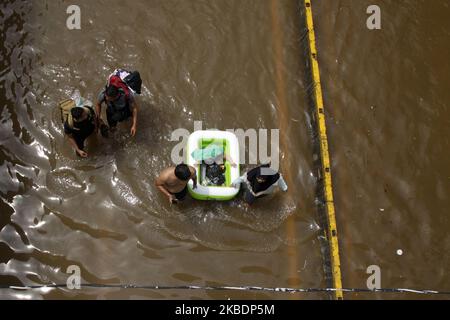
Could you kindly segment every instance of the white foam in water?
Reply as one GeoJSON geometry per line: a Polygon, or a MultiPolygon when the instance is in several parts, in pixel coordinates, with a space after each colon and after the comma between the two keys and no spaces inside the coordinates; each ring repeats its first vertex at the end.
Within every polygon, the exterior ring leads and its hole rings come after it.
{"type": "Polygon", "coordinates": [[[133,206],[138,205],[136,204],[140,203],[139,199],[135,196],[133,192],[129,186],[123,182],[119,180],[117,180],[117,187],[118,193],[121,199],[123,199],[129,204],[133,206]]]}
{"type": "Polygon", "coordinates": [[[72,197],[78,194],[84,190],[85,186],[83,182],[79,179],[73,170],[65,169],[58,169],[48,173],[46,177],[46,183],[49,190],[58,195],[67,198],[72,197]]]}

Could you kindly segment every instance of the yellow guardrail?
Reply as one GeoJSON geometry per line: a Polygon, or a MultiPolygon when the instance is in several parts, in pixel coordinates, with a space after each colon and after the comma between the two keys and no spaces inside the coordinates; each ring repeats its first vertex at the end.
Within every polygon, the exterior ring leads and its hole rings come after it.
{"type": "Polygon", "coordinates": [[[325,116],[325,112],[323,100],[317,51],[312,9],[311,4],[311,0],[304,0],[306,19],[309,41],[309,54],[311,65],[312,76],[314,84],[315,112],[320,141],[321,163],[321,168],[324,185],[324,195],[325,199],[328,224],[327,236],[330,248],[330,255],[333,285],[336,290],[334,294],[335,299],[341,300],[343,299],[341,274],[338,238],[333,195],[332,178],[325,116]]]}

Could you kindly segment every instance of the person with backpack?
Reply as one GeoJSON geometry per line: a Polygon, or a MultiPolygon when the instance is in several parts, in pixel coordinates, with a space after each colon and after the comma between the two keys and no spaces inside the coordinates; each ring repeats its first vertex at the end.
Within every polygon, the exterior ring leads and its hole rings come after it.
{"type": "Polygon", "coordinates": [[[92,104],[89,100],[85,100],[79,96],[78,91],[71,99],[65,100],[59,104],[65,133],[78,156],[85,158],[88,156],[87,152],[84,150],[85,146],[85,141],[96,129],[96,118],[94,109],[92,108],[92,104]]]}
{"type": "Polygon", "coordinates": [[[130,132],[132,136],[135,136],[137,128],[137,122],[138,106],[133,95],[135,93],[140,94],[141,86],[142,82],[139,73],[136,71],[131,73],[124,70],[118,69],[110,76],[107,86],[99,93],[96,107],[97,121],[97,125],[100,129],[103,136],[107,135],[108,129],[114,129],[118,123],[126,120],[132,117],[132,124],[130,132]],[[103,102],[106,106],[106,113],[108,126],[101,120],[101,111],[103,102]]]}

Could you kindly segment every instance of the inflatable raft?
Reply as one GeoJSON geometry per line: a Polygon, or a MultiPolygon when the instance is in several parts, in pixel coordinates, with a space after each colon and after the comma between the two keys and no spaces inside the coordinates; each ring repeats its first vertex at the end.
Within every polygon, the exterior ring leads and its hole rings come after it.
{"type": "Polygon", "coordinates": [[[240,176],[239,159],[239,145],[237,137],[232,132],[209,130],[204,131],[196,131],[189,136],[187,144],[187,155],[186,164],[194,167],[197,172],[197,188],[193,189],[193,184],[191,180],[188,185],[189,194],[195,199],[200,200],[215,200],[224,201],[232,199],[238,194],[239,189],[232,186],[232,182],[240,176]]]}

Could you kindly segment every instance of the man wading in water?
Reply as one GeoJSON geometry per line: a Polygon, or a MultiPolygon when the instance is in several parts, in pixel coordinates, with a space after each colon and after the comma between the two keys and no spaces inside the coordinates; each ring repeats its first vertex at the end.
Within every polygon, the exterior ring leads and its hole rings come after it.
{"type": "Polygon", "coordinates": [[[138,106],[132,94],[126,92],[122,89],[110,84],[99,94],[96,107],[97,125],[100,129],[103,136],[107,136],[108,132],[108,126],[106,126],[101,118],[101,110],[103,102],[107,105],[106,113],[107,115],[107,121],[110,129],[114,130],[119,122],[125,121],[132,116],[132,124],[130,132],[134,138],[136,131],[138,106]]]}
{"type": "Polygon", "coordinates": [[[176,203],[184,199],[187,193],[187,184],[192,178],[194,190],[197,186],[196,178],[197,174],[195,168],[191,166],[184,164],[180,164],[175,167],[170,167],[164,170],[157,179],[155,183],[159,190],[166,195],[171,203],[176,203]]]}

